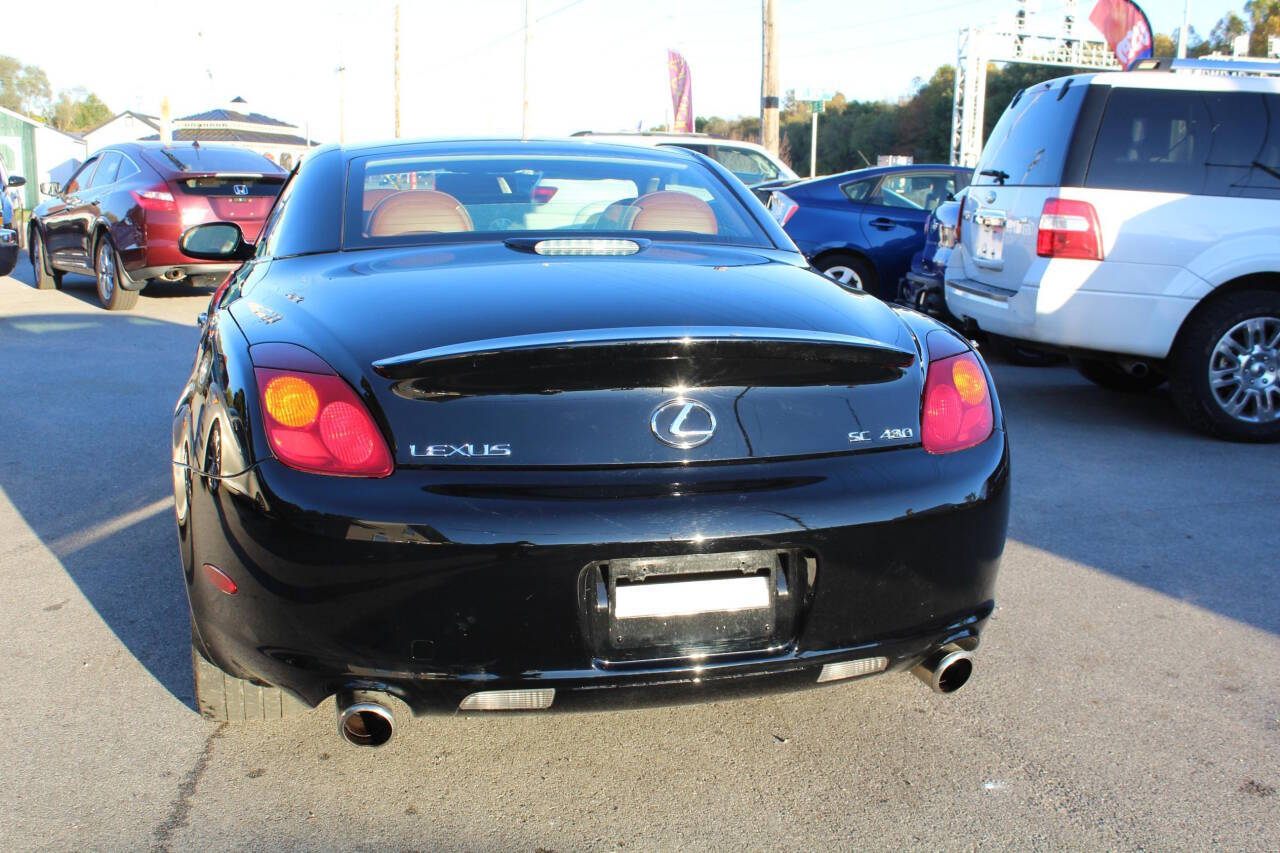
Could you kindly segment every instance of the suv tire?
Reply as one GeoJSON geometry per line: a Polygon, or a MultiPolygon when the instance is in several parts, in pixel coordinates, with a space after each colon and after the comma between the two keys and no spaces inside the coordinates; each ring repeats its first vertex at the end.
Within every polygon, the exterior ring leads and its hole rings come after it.
{"type": "Polygon", "coordinates": [[[30,257],[33,267],[33,276],[35,288],[40,290],[61,289],[62,285],[63,273],[53,269],[50,263],[44,241],[38,227],[32,226],[30,242],[30,257]]]}
{"type": "Polygon", "coordinates": [[[1263,442],[1280,440],[1280,291],[1242,291],[1216,298],[1187,322],[1178,336],[1170,360],[1171,398],[1189,424],[1202,432],[1237,441],[1263,442]],[[1215,374],[1216,384],[1211,386],[1210,371],[1215,374]]]}
{"type": "Polygon", "coordinates": [[[131,310],[136,304],[139,297],[139,290],[126,290],[123,286],[123,270],[119,256],[108,237],[104,234],[97,241],[94,256],[94,268],[97,293],[100,303],[108,310],[131,310]]]}
{"type": "Polygon", "coordinates": [[[1083,358],[1072,358],[1071,363],[1082,376],[1100,387],[1121,392],[1138,393],[1152,390],[1163,384],[1167,378],[1163,373],[1153,370],[1142,376],[1134,376],[1115,363],[1103,359],[1083,358]]]}

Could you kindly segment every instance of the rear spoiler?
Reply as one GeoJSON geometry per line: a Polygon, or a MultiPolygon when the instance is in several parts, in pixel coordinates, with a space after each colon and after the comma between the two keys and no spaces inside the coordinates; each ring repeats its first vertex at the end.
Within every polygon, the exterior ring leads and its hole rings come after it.
{"type": "Polygon", "coordinates": [[[378,375],[396,382],[395,393],[418,399],[480,394],[539,393],[648,387],[784,386],[847,385],[892,381],[913,363],[916,354],[861,337],[821,331],[767,328],[703,327],[631,327],[553,332],[465,342],[379,359],[371,365],[378,375]]]}

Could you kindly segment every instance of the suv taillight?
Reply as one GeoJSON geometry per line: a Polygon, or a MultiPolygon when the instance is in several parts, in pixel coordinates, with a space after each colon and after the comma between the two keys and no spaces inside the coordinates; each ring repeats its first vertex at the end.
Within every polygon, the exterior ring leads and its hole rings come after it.
{"type": "Polygon", "coordinates": [[[138,204],[145,210],[176,211],[177,207],[169,187],[162,183],[143,191],[131,190],[130,194],[138,204]]]}
{"type": "Polygon", "coordinates": [[[993,430],[993,414],[990,391],[985,372],[972,350],[957,355],[932,361],[929,366],[924,392],[921,432],[924,449],[931,454],[945,454],[975,446],[990,436],[993,430]]]}
{"type": "Polygon", "coordinates": [[[1067,199],[1051,198],[1045,201],[1040,219],[1037,240],[1037,254],[1042,257],[1099,260],[1103,259],[1100,227],[1095,208],[1087,202],[1067,199]]]}
{"type": "Polygon", "coordinates": [[[385,477],[393,471],[393,463],[386,442],[367,409],[348,384],[338,376],[288,370],[255,368],[266,435],[273,452],[282,463],[298,470],[329,475],[385,477]]]}

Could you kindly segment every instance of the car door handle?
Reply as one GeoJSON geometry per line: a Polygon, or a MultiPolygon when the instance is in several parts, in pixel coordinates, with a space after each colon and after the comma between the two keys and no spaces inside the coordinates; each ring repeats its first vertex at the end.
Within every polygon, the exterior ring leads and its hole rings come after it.
{"type": "Polygon", "coordinates": [[[896,223],[890,219],[882,217],[871,220],[870,225],[880,230],[888,230],[894,227],[896,223]]]}

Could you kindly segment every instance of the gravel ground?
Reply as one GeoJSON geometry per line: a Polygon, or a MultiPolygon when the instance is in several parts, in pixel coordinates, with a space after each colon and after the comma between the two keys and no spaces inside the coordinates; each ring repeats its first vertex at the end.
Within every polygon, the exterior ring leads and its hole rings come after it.
{"type": "Polygon", "coordinates": [[[96,307],[91,279],[71,276],[64,292],[35,292],[26,262],[0,284],[0,635],[0,845],[5,849],[491,849],[534,850],[1093,849],[1280,849],[1280,524],[1280,454],[1276,447],[1221,444],[1184,429],[1163,391],[1131,397],[1097,390],[1067,368],[1030,369],[994,364],[1013,444],[1015,501],[995,616],[984,638],[975,679],[954,697],[934,696],[912,677],[890,676],[797,693],[668,708],[560,715],[435,717],[415,720],[383,751],[349,748],[336,737],[332,703],[278,725],[218,726],[193,713],[185,605],[171,516],[167,439],[172,404],[188,372],[207,293],[173,287],[144,295],[136,311],[116,316],[96,307]]]}

